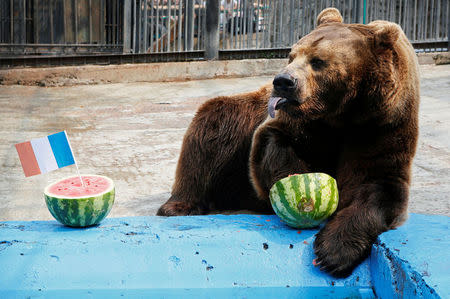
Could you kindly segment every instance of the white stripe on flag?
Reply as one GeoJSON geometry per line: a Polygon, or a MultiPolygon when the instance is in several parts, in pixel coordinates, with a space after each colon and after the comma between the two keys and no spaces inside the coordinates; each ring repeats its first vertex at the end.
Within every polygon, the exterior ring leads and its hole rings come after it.
{"type": "Polygon", "coordinates": [[[58,169],[58,166],[52,150],[49,141],[47,137],[32,139],[30,142],[37,160],[41,173],[46,173],[53,170],[58,169]]]}

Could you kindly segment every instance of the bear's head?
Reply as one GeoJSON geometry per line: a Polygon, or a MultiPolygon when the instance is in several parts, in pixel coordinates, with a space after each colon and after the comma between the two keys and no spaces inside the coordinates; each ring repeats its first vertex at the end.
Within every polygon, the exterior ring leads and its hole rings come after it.
{"type": "Polygon", "coordinates": [[[367,25],[342,23],[342,16],[336,8],[327,8],[318,15],[316,29],[302,38],[293,46],[289,56],[289,64],[273,79],[273,91],[268,104],[269,114],[274,118],[276,109],[282,110],[290,117],[314,119],[321,118],[327,118],[333,121],[349,108],[361,112],[370,114],[366,109],[381,110],[377,105],[396,105],[390,97],[394,96],[403,66],[397,44],[399,36],[403,34],[400,27],[393,23],[382,21],[376,21],[367,25]]]}

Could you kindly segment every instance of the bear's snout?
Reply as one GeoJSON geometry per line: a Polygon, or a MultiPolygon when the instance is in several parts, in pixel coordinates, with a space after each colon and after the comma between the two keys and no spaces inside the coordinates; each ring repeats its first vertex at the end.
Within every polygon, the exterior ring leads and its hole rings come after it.
{"type": "Polygon", "coordinates": [[[273,81],[273,85],[275,90],[278,92],[287,93],[285,92],[290,93],[294,91],[296,87],[297,83],[296,81],[297,81],[293,76],[288,73],[281,73],[277,75],[276,75],[273,81]]]}

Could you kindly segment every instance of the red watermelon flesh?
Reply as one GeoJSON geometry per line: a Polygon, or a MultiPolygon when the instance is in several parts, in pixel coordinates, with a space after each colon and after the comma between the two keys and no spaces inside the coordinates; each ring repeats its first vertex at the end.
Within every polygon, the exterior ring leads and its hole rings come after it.
{"type": "Polygon", "coordinates": [[[111,186],[111,182],[104,177],[100,176],[82,176],[83,181],[85,186],[82,186],[79,176],[64,179],[50,186],[47,190],[50,193],[57,196],[72,197],[76,198],[94,195],[101,193],[107,190],[111,186]]]}

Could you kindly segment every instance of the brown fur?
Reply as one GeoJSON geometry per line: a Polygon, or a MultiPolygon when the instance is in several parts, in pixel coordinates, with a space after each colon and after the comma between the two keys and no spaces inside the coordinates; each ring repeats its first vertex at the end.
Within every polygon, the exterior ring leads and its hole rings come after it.
{"type": "Polygon", "coordinates": [[[325,9],[317,19],[318,27],[292,47],[288,66],[279,74],[287,74],[295,84],[295,89],[266,86],[256,92],[228,97],[221,97],[210,100],[199,109],[185,136],[173,188],[172,197],[158,210],[158,215],[206,214],[213,209],[252,209],[261,212],[271,212],[267,193],[274,182],[292,173],[313,172],[325,172],[337,178],[340,199],[338,209],[325,226],[317,235],[314,245],[318,263],[322,269],[336,276],[346,276],[369,254],[371,246],[379,234],[400,224],[406,217],[411,164],[415,153],[418,131],[419,84],[416,58],[413,49],[398,25],[383,21],[376,21],[367,25],[355,24],[342,24],[342,18],[336,9],[325,9]],[[280,106],[274,119],[267,116],[267,102],[271,96],[287,98],[288,102],[280,106]]]}

